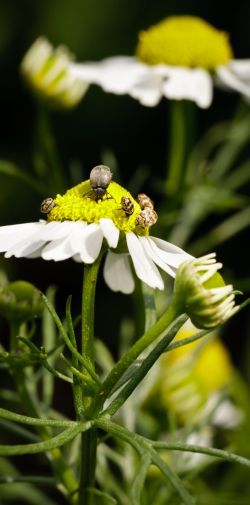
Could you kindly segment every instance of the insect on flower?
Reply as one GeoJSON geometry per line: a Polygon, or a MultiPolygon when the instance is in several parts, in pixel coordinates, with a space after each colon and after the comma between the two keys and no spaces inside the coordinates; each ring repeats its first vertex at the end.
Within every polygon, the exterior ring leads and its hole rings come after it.
{"type": "Polygon", "coordinates": [[[131,216],[134,212],[134,205],[130,198],[125,196],[124,195],[121,199],[121,203],[122,209],[125,213],[127,217],[131,216]]]}
{"type": "Polygon", "coordinates": [[[109,167],[104,165],[98,165],[93,168],[90,173],[90,185],[96,201],[101,200],[102,200],[106,193],[107,193],[107,189],[109,185],[112,178],[112,173],[109,167]]]}
{"type": "Polygon", "coordinates": [[[146,207],[146,208],[142,210],[140,214],[137,216],[136,221],[136,226],[139,226],[143,228],[149,227],[153,225],[157,222],[158,216],[154,209],[150,207],[146,207]]]}
{"type": "Polygon", "coordinates": [[[154,207],[152,200],[145,194],[143,193],[139,194],[138,193],[137,200],[139,204],[142,209],[149,208],[153,209],[154,207]]]}
{"type": "Polygon", "coordinates": [[[53,198],[49,197],[42,201],[40,208],[41,213],[47,214],[51,211],[55,204],[53,198]]]}

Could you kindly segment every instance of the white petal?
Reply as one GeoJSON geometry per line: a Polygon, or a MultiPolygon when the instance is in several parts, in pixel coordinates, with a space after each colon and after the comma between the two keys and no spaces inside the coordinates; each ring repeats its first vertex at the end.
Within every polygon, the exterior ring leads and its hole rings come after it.
{"type": "Polygon", "coordinates": [[[128,93],[131,89],[144,74],[147,70],[147,66],[137,60],[133,57],[126,57],[118,56],[105,59],[100,62],[93,63],[93,62],[82,64],[70,64],[70,72],[76,77],[84,81],[85,82],[98,84],[106,91],[121,94],[128,93]]]}
{"type": "Polygon", "coordinates": [[[100,252],[102,245],[103,238],[103,234],[99,225],[92,223],[85,228],[82,235],[82,246],[80,251],[79,251],[81,258],[84,263],[90,264],[94,262],[98,256],[100,252]]]}
{"type": "Polygon", "coordinates": [[[39,238],[40,238],[47,242],[52,241],[66,237],[69,235],[75,223],[71,221],[62,221],[64,222],[56,221],[51,221],[53,222],[46,223],[41,233],[39,238]]]}
{"type": "Polygon", "coordinates": [[[37,241],[28,242],[24,239],[23,241],[16,244],[4,254],[6,258],[11,258],[9,257],[14,256],[18,258],[23,257],[39,257],[40,255],[41,250],[45,242],[36,240],[37,241]]]}
{"type": "Polygon", "coordinates": [[[158,249],[157,247],[152,240],[151,241],[149,237],[139,237],[140,242],[148,256],[153,260],[156,265],[157,265],[163,270],[173,277],[175,277],[175,271],[169,267],[167,262],[162,260],[161,256],[158,254],[158,249]]]}
{"type": "Polygon", "coordinates": [[[119,237],[119,229],[116,227],[111,219],[103,218],[99,220],[99,222],[102,232],[104,236],[108,243],[109,247],[116,248],[118,243],[119,237]]]}
{"type": "Polygon", "coordinates": [[[116,292],[120,291],[125,294],[129,294],[133,292],[134,288],[134,280],[129,262],[128,255],[126,254],[116,254],[110,251],[109,251],[106,257],[104,268],[104,277],[105,281],[109,288],[116,292]]]}
{"type": "Polygon", "coordinates": [[[152,107],[158,104],[162,97],[162,84],[163,80],[161,76],[152,73],[152,70],[150,70],[145,77],[141,78],[131,89],[130,94],[133,98],[137,99],[142,105],[152,107]]]}
{"type": "Polygon", "coordinates": [[[179,100],[186,99],[194,101],[202,108],[206,108],[210,106],[212,101],[212,79],[210,75],[206,70],[200,69],[190,69],[182,67],[175,67],[165,66],[166,72],[166,79],[163,85],[163,93],[167,98],[179,100]]]}
{"type": "MultiPolygon", "coordinates": [[[[87,227],[88,226],[86,222],[82,221],[77,221],[73,223],[73,224],[69,239],[72,252],[75,255],[79,254],[82,249],[82,248],[84,233],[87,227]]],[[[82,262],[81,258],[79,262],[82,262]]]]}
{"type": "Polygon", "coordinates": [[[44,260],[48,260],[61,261],[67,259],[73,255],[72,250],[70,247],[69,238],[68,236],[66,237],[52,241],[44,247],[41,256],[44,260]]]}
{"type": "Polygon", "coordinates": [[[241,79],[246,82],[250,82],[250,59],[241,59],[236,60],[233,60],[229,62],[228,67],[241,79]]]}
{"type": "MultiPolygon", "coordinates": [[[[219,66],[216,71],[217,82],[229,88],[242,94],[247,98],[250,99],[250,78],[247,83],[245,76],[241,76],[242,72],[237,72],[237,66],[227,65],[219,66]]],[[[246,71],[249,72],[249,67],[246,71]]]]}
{"type": "Polygon", "coordinates": [[[132,232],[126,234],[127,246],[138,278],[150,286],[154,288],[158,288],[163,290],[164,286],[163,281],[158,271],[150,257],[148,257],[136,235],[132,232]]]}
{"type": "Polygon", "coordinates": [[[0,252],[4,252],[9,250],[17,244],[21,243],[27,243],[30,237],[38,231],[40,231],[44,224],[39,222],[29,223],[13,225],[0,227],[0,252]]]}
{"type": "MultiPolygon", "coordinates": [[[[180,266],[181,263],[185,261],[194,259],[194,257],[187,253],[179,247],[169,242],[163,240],[155,237],[150,236],[149,239],[152,246],[152,242],[154,243],[157,249],[157,253],[161,258],[165,262],[172,267],[176,269],[180,266]]],[[[155,246],[154,249],[156,251],[155,246]]]]}

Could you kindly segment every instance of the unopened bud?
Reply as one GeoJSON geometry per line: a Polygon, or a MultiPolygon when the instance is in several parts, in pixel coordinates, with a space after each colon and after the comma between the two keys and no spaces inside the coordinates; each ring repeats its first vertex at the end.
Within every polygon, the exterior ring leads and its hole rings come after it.
{"type": "Polygon", "coordinates": [[[188,315],[195,326],[199,328],[213,328],[221,324],[238,311],[238,307],[235,307],[235,298],[233,286],[224,284],[217,287],[216,277],[222,279],[217,273],[222,267],[221,263],[216,262],[215,252],[203,257],[189,261],[183,262],[178,269],[176,276],[174,289],[176,301],[182,311],[188,315]]]}
{"type": "Polygon", "coordinates": [[[21,322],[41,316],[43,309],[43,304],[41,299],[39,290],[29,282],[23,281],[17,281],[0,288],[0,314],[8,319],[15,320],[21,322]]]}

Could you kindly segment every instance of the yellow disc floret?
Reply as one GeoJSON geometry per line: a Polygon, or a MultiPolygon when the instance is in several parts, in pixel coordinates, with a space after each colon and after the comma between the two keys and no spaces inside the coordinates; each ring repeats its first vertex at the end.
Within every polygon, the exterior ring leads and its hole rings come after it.
{"type": "Polygon", "coordinates": [[[102,199],[96,200],[94,191],[91,189],[89,179],[70,189],[63,195],[58,194],[54,200],[54,206],[48,215],[48,221],[63,221],[67,220],[74,221],[84,221],[90,223],[98,223],[101,218],[111,218],[115,225],[120,231],[127,232],[136,231],[137,234],[144,235],[148,235],[148,228],[143,228],[136,226],[136,219],[141,212],[141,208],[128,191],[115,182],[111,181],[105,194],[102,199]],[[122,208],[121,203],[122,196],[130,199],[133,205],[133,213],[127,216],[122,208]]]}
{"type": "Polygon", "coordinates": [[[138,58],[142,61],[150,65],[164,64],[177,66],[192,67],[199,67],[211,70],[215,69],[219,65],[226,64],[233,56],[233,52],[228,39],[228,34],[218,30],[205,21],[197,17],[189,16],[173,16],[166,19],[144,31],[140,32],[138,45],[136,51],[138,58]]]}

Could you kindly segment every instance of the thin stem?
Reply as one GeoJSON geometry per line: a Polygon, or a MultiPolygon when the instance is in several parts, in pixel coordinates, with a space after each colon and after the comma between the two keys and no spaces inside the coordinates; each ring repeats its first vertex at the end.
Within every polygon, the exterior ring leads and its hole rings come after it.
{"type": "MultiPolygon", "coordinates": [[[[72,496],[71,502],[72,504],[76,502],[75,492],[77,485],[74,475],[64,460],[61,452],[59,448],[55,448],[48,451],[49,457],[52,461],[54,469],[68,496],[72,496]]],[[[39,418],[40,414],[37,403],[29,391],[26,384],[26,378],[23,369],[15,366],[12,371],[16,386],[21,401],[28,414],[34,418],[39,418]]],[[[10,336],[11,348],[14,353],[17,349],[17,343],[18,341],[17,336],[19,332],[20,324],[14,321],[10,323],[10,336]]],[[[50,437],[50,432],[47,426],[37,426],[37,431],[41,438],[45,441],[50,437]]]]}
{"type": "Polygon", "coordinates": [[[120,360],[111,371],[103,383],[99,394],[99,398],[96,399],[95,410],[99,410],[101,406],[111,393],[114,387],[128,368],[144,350],[166,330],[166,329],[180,314],[178,307],[173,302],[166,311],[156,323],[146,331],[142,337],[136,341],[134,345],[124,354],[120,360]]]}
{"type": "Polygon", "coordinates": [[[250,459],[244,457],[227,451],[215,448],[196,445],[192,445],[183,443],[182,442],[178,443],[173,443],[155,442],[151,441],[154,448],[159,449],[164,449],[174,451],[189,452],[208,455],[208,456],[220,458],[223,460],[238,463],[245,466],[250,467],[250,459]]]}
{"type": "Polygon", "coordinates": [[[94,369],[94,310],[95,294],[97,278],[100,264],[102,256],[100,253],[95,263],[91,265],[85,265],[84,268],[83,291],[82,296],[82,326],[81,330],[82,338],[82,355],[90,361],[91,367],[94,369]]]}
{"type": "Polygon", "coordinates": [[[182,185],[185,165],[184,165],[189,145],[192,141],[194,120],[194,110],[192,104],[187,103],[182,100],[181,101],[173,100],[169,103],[170,111],[170,117],[169,126],[170,134],[169,149],[168,168],[166,186],[167,193],[171,195],[176,195],[182,185]]]}
{"type": "Polygon", "coordinates": [[[171,328],[167,334],[160,341],[150,353],[143,361],[141,365],[134,373],[130,380],[121,391],[115,399],[110,405],[103,413],[104,414],[114,415],[117,411],[125,402],[145,376],[159,357],[160,357],[165,350],[168,345],[173,339],[180,328],[185,323],[187,319],[187,315],[181,315],[177,320],[175,324],[171,326],[171,328]]]}
{"type": "Polygon", "coordinates": [[[50,121],[49,113],[46,107],[40,102],[38,104],[38,139],[39,147],[42,151],[42,156],[44,156],[44,163],[47,169],[47,175],[51,176],[50,185],[50,189],[55,192],[59,192],[63,193],[67,186],[66,182],[63,168],[60,160],[59,155],[54,136],[52,132],[50,121]]]}
{"type": "MultiPolygon", "coordinates": [[[[96,284],[100,265],[102,257],[100,253],[96,261],[91,265],[84,265],[84,273],[82,299],[82,324],[81,328],[82,344],[82,356],[89,361],[90,368],[95,372],[94,353],[94,319],[95,297],[96,284]]],[[[90,492],[90,488],[94,487],[96,461],[97,439],[97,431],[94,427],[87,432],[82,434],[82,448],[81,473],[79,491],[79,505],[92,505],[93,501],[93,493],[90,492]]],[[[83,406],[85,416],[91,416],[92,397],[89,397],[86,388],[83,384],[83,406]]]]}

